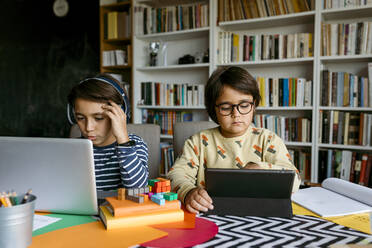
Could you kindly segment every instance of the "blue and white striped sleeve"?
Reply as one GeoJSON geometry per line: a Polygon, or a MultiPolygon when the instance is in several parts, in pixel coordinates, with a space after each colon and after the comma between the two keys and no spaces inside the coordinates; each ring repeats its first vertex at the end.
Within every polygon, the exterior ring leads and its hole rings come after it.
{"type": "Polygon", "coordinates": [[[147,145],[142,138],[134,134],[129,134],[129,139],[135,141],[135,146],[117,146],[117,154],[120,167],[120,171],[122,183],[125,188],[138,188],[143,187],[147,185],[149,172],[148,167],[148,149],[147,145]]]}

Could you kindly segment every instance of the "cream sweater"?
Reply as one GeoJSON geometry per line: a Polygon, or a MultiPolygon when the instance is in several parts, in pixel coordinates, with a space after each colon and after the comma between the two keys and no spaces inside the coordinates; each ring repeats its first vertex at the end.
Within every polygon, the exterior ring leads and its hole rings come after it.
{"type": "Polygon", "coordinates": [[[177,192],[182,203],[186,195],[190,190],[198,186],[204,187],[204,168],[231,168],[238,169],[243,167],[249,162],[253,162],[265,169],[281,169],[296,170],[296,175],[292,191],[297,192],[301,181],[298,171],[294,165],[285,145],[280,137],[274,133],[266,129],[250,126],[244,135],[238,137],[228,138],[223,137],[220,132],[218,127],[210,129],[204,130],[188,138],[185,142],[182,154],[175,162],[167,176],[171,181],[172,191],[177,192]]]}

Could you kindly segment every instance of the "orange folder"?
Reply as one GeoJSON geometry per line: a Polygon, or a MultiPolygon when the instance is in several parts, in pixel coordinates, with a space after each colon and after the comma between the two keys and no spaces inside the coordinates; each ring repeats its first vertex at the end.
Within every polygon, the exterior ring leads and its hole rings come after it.
{"type": "Polygon", "coordinates": [[[167,201],[166,200],[164,205],[160,205],[150,200],[146,201],[142,203],[138,203],[128,200],[118,200],[117,197],[105,197],[106,201],[112,206],[113,211],[113,215],[116,217],[129,216],[135,214],[137,214],[155,212],[167,210],[177,210],[181,209],[181,204],[179,200],[167,201]]]}
{"type": "Polygon", "coordinates": [[[61,229],[43,234],[32,238],[32,245],[28,248],[47,248],[51,247],[56,248],[79,248],[83,247],[98,248],[105,247],[116,248],[129,247],[163,237],[167,236],[168,233],[157,229],[146,226],[125,229],[117,229],[108,231],[107,232],[99,221],[89,223],[61,229]]]}

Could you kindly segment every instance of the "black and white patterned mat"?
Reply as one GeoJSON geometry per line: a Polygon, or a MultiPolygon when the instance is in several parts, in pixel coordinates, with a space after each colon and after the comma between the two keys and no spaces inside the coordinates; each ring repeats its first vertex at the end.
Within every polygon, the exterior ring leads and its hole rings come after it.
{"type": "Polygon", "coordinates": [[[322,219],[310,216],[295,216],[291,219],[275,217],[250,217],[203,215],[198,216],[214,222],[219,226],[219,233],[212,239],[202,244],[195,246],[200,248],[205,247],[298,247],[326,247],[332,244],[368,244],[372,243],[372,236],[322,219]]]}

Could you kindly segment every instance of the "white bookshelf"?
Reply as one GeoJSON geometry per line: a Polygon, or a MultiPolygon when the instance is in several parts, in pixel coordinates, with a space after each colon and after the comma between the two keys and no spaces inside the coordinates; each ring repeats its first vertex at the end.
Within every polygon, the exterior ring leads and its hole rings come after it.
{"type": "MultiPolygon", "coordinates": [[[[194,56],[197,52],[202,53],[210,49],[210,42],[211,30],[209,26],[198,28],[168,32],[145,34],[134,34],[133,40],[134,62],[133,67],[134,99],[134,122],[139,124],[142,120],[141,114],[143,109],[154,110],[193,111],[193,120],[197,121],[209,119],[204,106],[166,106],[142,105],[137,101],[141,98],[140,83],[148,81],[166,83],[195,84],[205,84],[212,70],[212,63],[178,64],[178,59],[187,54],[194,56]],[[145,49],[151,41],[155,41],[160,42],[161,46],[166,44],[167,50],[167,55],[165,59],[159,52],[157,66],[149,66],[148,50],[145,49]]],[[[196,2],[213,4],[213,0],[207,1],[184,1],[167,1],[167,3],[160,1],[133,1],[134,5],[145,4],[154,8],[176,5],[188,4],[196,2]]],[[[161,139],[171,139],[172,135],[161,135],[161,139]]],[[[209,15],[209,24],[213,18],[209,15]]]]}
{"type": "Polygon", "coordinates": [[[286,146],[291,147],[311,147],[312,145],[312,143],[310,142],[291,142],[285,141],[284,144],[285,142],[286,146]]]}
{"type": "Polygon", "coordinates": [[[199,28],[184,30],[175,31],[171,32],[153,33],[152,34],[140,35],[136,36],[137,39],[145,40],[160,39],[169,41],[185,39],[189,39],[201,37],[206,36],[209,32],[209,27],[202,27],[204,28],[199,28]]]}
{"type": "MultiPolygon", "coordinates": [[[[257,114],[283,115],[287,117],[306,117],[312,120],[311,133],[311,142],[285,142],[289,149],[303,149],[311,152],[311,182],[318,182],[318,155],[320,149],[346,149],[354,151],[372,151],[372,147],[328,144],[322,144],[319,139],[319,111],[338,110],[343,111],[372,113],[372,108],[366,107],[360,108],[320,106],[321,87],[320,89],[321,72],[325,69],[345,71],[366,76],[367,63],[372,61],[372,54],[341,56],[321,56],[321,23],[353,22],[362,20],[372,21],[372,6],[363,6],[350,8],[330,9],[323,9],[323,0],[315,0],[315,10],[305,12],[261,18],[223,22],[217,23],[218,1],[214,0],[200,2],[209,2],[209,20],[210,26],[198,29],[143,35],[133,35],[133,85],[134,123],[141,123],[141,113],[143,109],[186,110],[191,110],[195,112],[196,120],[209,120],[203,106],[184,107],[178,106],[145,106],[137,104],[140,98],[140,82],[151,81],[186,83],[194,82],[200,84],[205,84],[208,78],[215,69],[221,66],[233,65],[245,68],[254,76],[269,77],[301,77],[312,81],[312,105],[304,107],[257,107],[257,114]],[[230,63],[220,63],[217,52],[218,46],[218,35],[220,31],[227,31],[242,34],[256,35],[261,34],[313,33],[313,57],[299,58],[234,62],[230,63]],[[146,48],[149,41],[157,41],[167,44],[168,49],[166,63],[161,63],[155,67],[148,66],[148,58],[146,48]],[[201,52],[209,48],[209,63],[182,65],[177,65],[177,59],[186,54],[195,55],[196,52],[201,52]]],[[[146,3],[157,7],[163,1],[134,1],[134,5],[141,3],[146,3]]],[[[182,0],[174,1],[167,1],[167,3],[177,5],[191,2],[182,0]]],[[[161,135],[165,139],[171,139],[170,135],[161,135]]]]}
{"type": "Polygon", "coordinates": [[[327,144],[319,143],[318,146],[320,148],[335,149],[339,149],[343,150],[344,149],[350,150],[365,151],[372,151],[372,146],[367,146],[349,145],[331,144],[327,144]]]}
{"type": "Polygon", "coordinates": [[[342,150],[346,150],[371,153],[372,147],[370,146],[350,145],[323,143],[322,142],[319,137],[319,111],[340,111],[354,113],[362,112],[367,113],[372,113],[372,107],[347,107],[325,106],[321,106],[320,102],[322,90],[320,87],[321,75],[322,71],[327,69],[331,71],[338,71],[352,73],[361,76],[368,77],[367,64],[368,62],[372,62],[372,54],[344,55],[326,56],[322,56],[321,51],[321,23],[348,23],[364,21],[372,21],[372,5],[332,9],[323,9],[323,0],[316,0],[317,9],[316,22],[317,27],[316,40],[318,49],[316,52],[315,64],[317,73],[315,78],[317,82],[316,87],[317,96],[315,100],[315,113],[314,118],[316,121],[314,126],[316,126],[314,136],[315,139],[313,145],[315,148],[315,152],[312,156],[314,162],[312,166],[312,178],[314,181],[318,179],[318,169],[317,162],[319,159],[319,150],[323,149],[342,150]]]}

